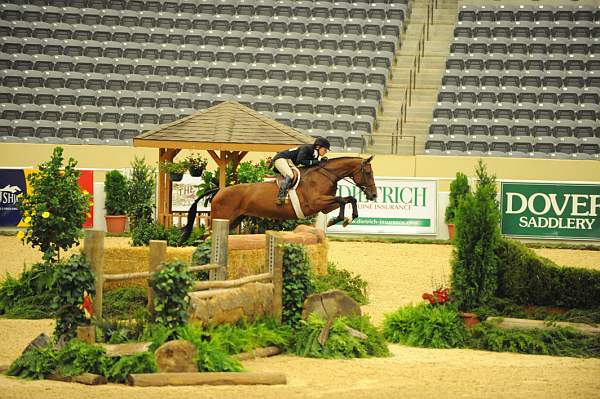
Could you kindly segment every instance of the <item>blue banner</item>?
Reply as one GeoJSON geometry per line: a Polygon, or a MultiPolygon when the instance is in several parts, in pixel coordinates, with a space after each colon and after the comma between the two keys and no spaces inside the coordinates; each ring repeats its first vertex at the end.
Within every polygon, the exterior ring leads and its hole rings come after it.
{"type": "Polygon", "coordinates": [[[22,216],[17,207],[20,195],[27,193],[27,188],[24,170],[20,169],[0,169],[0,226],[18,226],[22,216]]]}

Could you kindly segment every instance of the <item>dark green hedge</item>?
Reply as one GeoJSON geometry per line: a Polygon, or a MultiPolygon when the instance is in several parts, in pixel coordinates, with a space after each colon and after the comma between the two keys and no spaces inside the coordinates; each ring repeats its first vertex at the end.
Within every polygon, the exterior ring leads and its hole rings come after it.
{"type": "Polygon", "coordinates": [[[562,306],[570,308],[593,308],[600,307],[600,271],[569,267],[560,267],[550,260],[539,256],[521,244],[509,239],[502,239],[497,242],[496,252],[498,259],[498,285],[497,296],[510,299],[520,304],[526,304],[546,306],[562,306]]]}

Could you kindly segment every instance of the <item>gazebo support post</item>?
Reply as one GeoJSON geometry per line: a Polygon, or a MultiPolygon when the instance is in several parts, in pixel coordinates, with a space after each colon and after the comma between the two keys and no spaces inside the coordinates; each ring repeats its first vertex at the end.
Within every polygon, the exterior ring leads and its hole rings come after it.
{"type": "Polygon", "coordinates": [[[172,226],[171,204],[172,206],[172,183],[169,176],[164,172],[160,166],[165,162],[172,162],[177,154],[182,150],[178,149],[171,149],[159,148],[159,162],[158,185],[158,219],[159,223],[167,227],[172,226]]]}

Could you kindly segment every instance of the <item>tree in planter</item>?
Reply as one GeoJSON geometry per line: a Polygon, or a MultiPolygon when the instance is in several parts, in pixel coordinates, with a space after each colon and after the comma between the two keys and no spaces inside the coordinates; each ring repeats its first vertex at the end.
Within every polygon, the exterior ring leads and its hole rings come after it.
{"type": "Polygon", "coordinates": [[[106,174],[104,183],[106,219],[107,231],[111,232],[120,233],[124,232],[126,221],[126,205],[128,201],[127,180],[125,176],[120,172],[116,170],[112,170],[106,174]]]}
{"type": "Polygon", "coordinates": [[[82,235],[82,228],[90,207],[90,195],[79,187],[78,180],[80,173],[75,168],[78,162],[70,157],[63,169],[63,147],[55,147],[51,159],[47,162],[40,164],[37,171],[26,177],[32,189],[30,193],[24,194],[18,205],[19,209],[24,215],[24,222],[29,224],[24,232],[19,232],[18,236],[24,241],[41,250],[45,261],[55,261],[60,259],[60,250],[66,250],[79,243],[79,239],[82,235]]]}
{"type": "Polygon", "coordinates": [[[495,251],[500,238],[499,227],[499,210],[496,204],[496,185],[495,176],[488,173],[483,162],[479,161],[476,172],[479,179],[475,193],[468,193],[459,205],[456,217],[456,235],[453,254],[451,283],[452,287],[451,295],[453,300],[461,310],[468,310],[488,303],[494,297],[498,285],[497,274],[498,261],[495,251]]]}
{"type": "Polygon", "coordinates": [[[144,158],[137,158],[137,156],[131,164],[132,172],[127,184],[128,198],[126,211],[130,219],[132,230],[135,229],[138,224],[143,223],[147,224],[152,222],[155,205],[154,199],[155,191],[155,169],[147,165],[144,158]]]}
{"type": "Polygon", "coordinates": [[[451,181],[450,188],[449,203],[445,212],[445,221],[449,228],[450,239],[453,239],[454,235],[454,228],[456,213],[461,201],[470,191],[468,179],[466,175],[460,172],[457,172],[455,180],[451,181]]]}

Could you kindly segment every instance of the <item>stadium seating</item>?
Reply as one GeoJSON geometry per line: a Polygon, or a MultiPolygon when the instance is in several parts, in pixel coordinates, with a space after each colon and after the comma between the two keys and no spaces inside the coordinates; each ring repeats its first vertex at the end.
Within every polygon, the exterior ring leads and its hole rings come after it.
{"type": "Polygon", "coordinates": [[[437,100],[425,153],[433,154],[515,156],[570,159],[598,159],[600,147],[600,9],[589,6],[465,6],[461,7],[437,100]]]}
{"type": "Polygon", "coordinates": [[[70,143],[115,144],[146,130],[227,100],[236,100],[310,134],[339,138],[340,147],[356,147],[357,139],[373,131],[379,107],[410,8],[409,0],[398,0],[346,3],[313,1],[163,0],[26,0],[0,3],[0,98],[2,123],[8,124],[0,130],[2,137],[47,140],[51,137],[68,139],[70,143]],[[22,120],[43,123],[43,128],[17,124],[22,120]]]}

